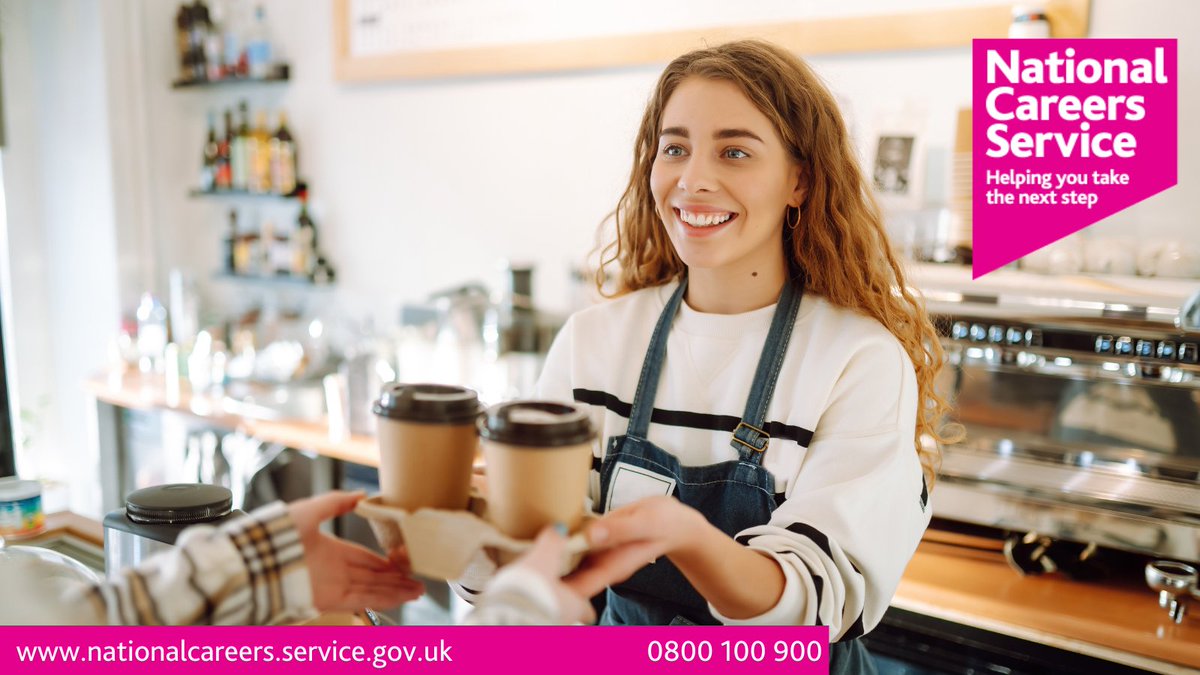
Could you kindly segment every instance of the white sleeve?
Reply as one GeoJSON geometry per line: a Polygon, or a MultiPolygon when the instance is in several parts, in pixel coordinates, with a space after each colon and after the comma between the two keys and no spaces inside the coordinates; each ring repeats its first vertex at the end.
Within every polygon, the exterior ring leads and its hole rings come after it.
{"type": "Polygon", "coordinates": [[[478,598],[474,608],[465,617],[463,623],[474,625],[551,625],[559,623],[559,612],[558,603],[550,582],[541,575],[521,565],[512,565],[500,571],[491,582],[487,591],[478,598]]]}
{"type": "Polygon", "coordinates": [[[928,494],[914,442],[918,392],[912,365],[898,341],[868,343],[850,358],[831,393],[800,468],[788,488],[786,501],[774,512],[769,523],[739,532],[737,540],[776,559],[786,572],[785,590],[776,606],[764,614],[745,621],[727,620],[714,611],[714,616],[726,623],[828,625],[832,640],[857,638],[872,629],[881,619],[929,521],[928,494]]]}
{"type": "Polygon", "coordinates": [[[547,354],[535,391],[537,398],[570,402],[574,399],[571,375],[575,319],[573,315],[566,322],[555,338],[547,354]]]}

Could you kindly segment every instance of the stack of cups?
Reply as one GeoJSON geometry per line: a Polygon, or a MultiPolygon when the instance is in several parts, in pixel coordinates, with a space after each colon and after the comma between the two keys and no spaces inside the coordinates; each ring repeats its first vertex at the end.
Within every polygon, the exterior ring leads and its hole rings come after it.
{"type": "Polygon", "coordinates": [[[586,413],[572,405],[543,401],[515,401],[492,406],[478,422],[486,467],[488,508],[486,517],[503,533],[520,540],[532,539],[546,526],[562,523],[574,532],[583,521],[595,433],[586,413]]]}
{"type": "Polygon", "coordinates": [[[386,385],[372,410],[378,417],[378,435],[380,450],[380,487],[384,503],[412,512],[422,508],[465,510],[469,502],[472,467],[478,451],[478,440],[475,421],[483,409],[475,391],[462,387],[432,384],[397,384],[386,385]]]}

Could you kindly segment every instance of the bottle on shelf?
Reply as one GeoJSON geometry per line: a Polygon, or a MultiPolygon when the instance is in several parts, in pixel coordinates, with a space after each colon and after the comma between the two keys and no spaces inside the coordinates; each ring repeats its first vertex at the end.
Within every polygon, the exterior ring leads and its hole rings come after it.
{"type": "Polygon", "coordinates": [[[273,192],[283,195],[289,195],[296,191],[296,181],[297,171],[295,142],[287,126],[287,115],[282,110],[279,114],[279,126],[269,142],[270,170],[273,192]]]}
{"type": "Polygon", "coordinates": [[[191,35],[193,18],[191,6],[184,4],[179,7],[176,16],[176,45],[179,68],[179,80],[190,80],[193,74],[192,63],[191,35]]]}
{"type": "Polygon", "coordinates": [[[291,243],[292,249],[291,272],[296,277],[313,279],[317,261],[317,233],[316,226],[308,211],[308,197],[306,188],[300,188],[299,197],[301,206],[291,243]]]}
{"type": "Polygon", "coordinates": [[[266,20],[265,8],[259,4],[255,9],[254,19],[246,38],[246,57],[249,76],[255,78],[265,78],[271,74],[272,66],[271,45],[266,20]]]}
{"type": "Polygon", "coordinates": [[[261,223],[259,235],[259,246],[255,260],[256,273],[261,276],[272,276],[274,272],[272,265],[274,260],[273,249],[275,241],[275,226],[273,220],[267,219],[261,223]]]}
{"type": "Polygon", "coordinates": [[[235,134],[232,118],[232,112],[226,108],[224,113],[225,135],[218,142],[218,150],[214,186],[215,190],[229,190],[232,186],[232,147],[235,134]]]}
{"type": "Polygon", "coordinates": [[[216,133],[214,112],[209,111],[207,119],[207,137],[204,145],[201,171],[199,185],[199,189],[203,191],[212,191],[216,189],[217,181],[218,162],[219,148],[216,133]]]}
{"type": "Polygon", "coordinates": [[[213,81],[221,80],[226,76],[224,59],[223,36],[222,24],[225,20],[223,4],[218,0],[213,0],[210,6],[207,10],[208,18],[206,34],[204,41],[204,51],[206,63],[206,75],[208,80],[213,81]]]}
{"type": "Polygon", "coordinates": [[[228,229],[225,241],[225,257],[224,271],[228,274],[237,274],[239,270],[237,256],[238,237],[239,235],[238,218],[236,209],[230,209],[228,219],[228,229]]]}
{"type": "Polygon", "coordinates": [[[267,127],[267,112],[259,111],[256,115],[256,123],[249,142],[250,151],[248,157],[249,171],[247,187],[249,191],[257,193],[265,193],[272,190],[272,184],[270,154],[270,147],[271,135],[267,127]]]}
{"type": "Polygon", "coordinates": [[[233,139],[231,149],[232,175],[232,189],[242,191],[247,190],[248,185],[252,136],[250,132],[248,106],[247,101],[241,101],[238,106],[240,117],[239,125],[233,139]]]}
{"type": "Polygon", "coordinates": [[[191,79],[195,81],[204,81],[207,77],[207,61],[205,49],[205,43],[210,30],[210,18],[207,5],[201,0],[196,0],[192,7],[192,18],[189,45],[192,56],[192,74],[191,79]]]}
{"type": "Polygon", "coordinates": [[[215,0],[222,3],[221,13],[225,16],[220,26],[222,32],[223,64],[226,77],[234,78],[246,76],[246,71],[241,68],[243,48],[242,32],[245,26],[245,21],[240,0],[215,0]]]}

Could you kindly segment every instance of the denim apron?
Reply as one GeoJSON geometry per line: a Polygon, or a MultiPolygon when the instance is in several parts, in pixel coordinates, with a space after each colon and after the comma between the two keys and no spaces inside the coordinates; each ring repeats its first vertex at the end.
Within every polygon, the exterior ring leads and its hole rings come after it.
{"type": "MultiPolygon", "coordinates": [[[[762,465],[770,438],[765,432],[766,416],[803,294],[802,282],[788,282],[781,293],[753,380],[743,417],[734,430],[730,442],[739,459],[703,466],[682,466],[675,456],[646,440],[655,396],[665,358],[668,332],[688,286],[686,276],[668,301],[653,332],[636,391],[626,435],[609,438],[601,469],[600,496],[596,506],[598,511],[608,510],[615,481],[620,481],[622,472],[643,481],[658,479],[677,499],[703,513],[710,522],[732,538],[744,529],[769,522],[776,505],[773,475],[762,465]]],[[[708,610],[708,603],[665,556],[639,570],[629,580],[608,590],[606,607],[599,623],[606,625],[720,625],[708,610]]],[[[831,672],[874,672],[865,649],[857,639],[831,645],[831,672]]]]}

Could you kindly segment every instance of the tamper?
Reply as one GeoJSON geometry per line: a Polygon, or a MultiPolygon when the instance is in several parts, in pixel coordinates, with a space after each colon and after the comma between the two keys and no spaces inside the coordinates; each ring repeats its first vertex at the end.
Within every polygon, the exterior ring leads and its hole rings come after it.
{"type": "Polygon", "coordinates": [[[1159,605],[1167,610],[1175,623],[1181,623],[1186,612],[1187,599],[1195,593],[1198,576],[1195,568],[1186,564],[1162,560],[1148,563],[1145,569],[1145,579],[1150,588],[1159,592],[1159,605]]]}

